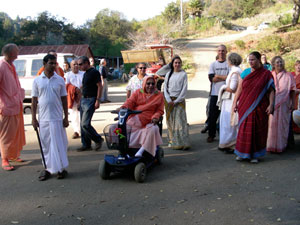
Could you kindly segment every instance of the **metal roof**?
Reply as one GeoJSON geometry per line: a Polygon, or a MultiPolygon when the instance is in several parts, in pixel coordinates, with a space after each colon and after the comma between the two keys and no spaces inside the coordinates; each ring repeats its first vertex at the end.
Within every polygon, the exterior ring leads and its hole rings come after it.
{"type": "Polygon", "coordinates": [[[72,53],[77,56],[83,56],[83,55],[88,57],[93,56],[92,50],[90,48],[88,44],[85,44],[81,45],[49,45],[29,46],[19,46],[19,55],[28,55],[33,54],[46,53],[51,50],[55,50],[58,53],[72,53]]]}

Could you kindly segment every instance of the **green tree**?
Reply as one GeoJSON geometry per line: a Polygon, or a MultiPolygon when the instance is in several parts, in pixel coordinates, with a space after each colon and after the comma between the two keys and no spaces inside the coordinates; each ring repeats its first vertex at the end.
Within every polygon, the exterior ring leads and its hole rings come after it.
{"type": "Polygon", "coordinates": [[[165,19],[171,22],[178,22],[176,21],[180,20],[180,5],[176,4],[178,3],[172,2],[170,3],[169,3],[162,14],[165,19]]]}
{"type": "Polygon", "coordinates": [[[201,15],[204,9],[205,3],[203,0],[190,0],[188,3],[189,9],[188,7],[189,11],[189,12],[192,16],[197,17],[201,17],[201,15]]]}
{"type": "Polygon", "coordinates": [[[95,18],[90,24],[90,44],[93,50],[96,55],[107,56],[120,56],[120,50],[124,49],[129,42],[127,37],[128,33],[133,31],[133,27],[131,22],[127,21],[124,16],[124,15],[117,11],[112,11],[108,9],[103,9],[97,14],[95,18]]]}

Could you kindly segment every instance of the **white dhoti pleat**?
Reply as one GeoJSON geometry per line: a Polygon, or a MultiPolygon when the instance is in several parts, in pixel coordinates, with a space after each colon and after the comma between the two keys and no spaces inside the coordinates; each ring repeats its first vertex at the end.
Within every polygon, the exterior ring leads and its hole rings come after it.
{"type": "Polygon", "coordinates": [[[78,110],[78,106],[76,102],[74,102],[72,109],[69,109],[70,116],[71,120],[71,124],[74,131],[74,132],[78,132],[76,133],[80,134],[80,111],[78,110]]]}
{"type": "Polygon", "coordinates": [[[52,174],[63,171],[64,169],[68,167],[68,161],[67,152],[68,142],[66,132],[62,121],[53,121],[49,122],[39,122],[40,132],[40,137],[45,159],[47,170],[52,174]]]}

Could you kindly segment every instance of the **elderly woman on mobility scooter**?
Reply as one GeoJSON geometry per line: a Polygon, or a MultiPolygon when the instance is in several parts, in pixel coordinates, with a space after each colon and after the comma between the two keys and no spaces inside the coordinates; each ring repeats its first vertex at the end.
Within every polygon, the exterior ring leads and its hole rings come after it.
{"type": "Polygon", "coordinates": [[[156,148],[163,143],[159,132],[159,128],[157,124],[160,118],[164,113],[164,101],[163,94],[157,90],[156,85],[155,79],[150,76],[144,79],[142,88],[134,92],[130,98],[126,100],[126,101],[121,108],[127,108],[133,110],[138,110],[142,111],[142,113],[130,116],[127,123],[131,128],[131,135],[129,144],[129,148],[140,148],[135,155],[135,157],[141,157],[144,151],[146,151],[154,157],[156,152],[156,148]]]}

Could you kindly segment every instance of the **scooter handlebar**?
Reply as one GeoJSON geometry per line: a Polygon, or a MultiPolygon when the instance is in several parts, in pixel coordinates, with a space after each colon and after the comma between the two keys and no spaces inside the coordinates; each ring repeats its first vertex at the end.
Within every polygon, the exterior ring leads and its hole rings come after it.
{"type": "MultiPolygon", "coordinates": [[[[127,109],[128,114],[139,114],[143,112],[139,110],[133,110],[127,109]]],[[[120,110],[122,110],[121,108],[118,112],[118,110],[112,110],[111,113],[114,114],[118,114],[120,110]]]]}

